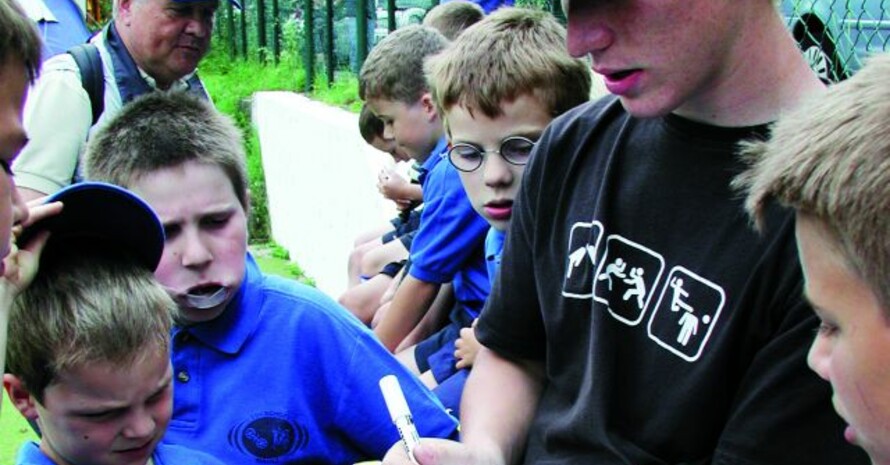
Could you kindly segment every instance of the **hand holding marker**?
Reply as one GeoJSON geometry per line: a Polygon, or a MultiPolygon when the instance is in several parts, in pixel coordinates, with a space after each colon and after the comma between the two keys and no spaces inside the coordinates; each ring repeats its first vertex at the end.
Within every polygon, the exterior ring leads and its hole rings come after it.
{"type": "Polygon", "coordinates": [[[379,384],[386,404],[393,422],[397,428],[404,444],[407,455],[413,463],[417,463],[413,454],[414,448],[419,444],[419,436],[414,424],[407,402],[401,389],[398,380],[395,375],[387,375],[380,379],[379,384]]]}

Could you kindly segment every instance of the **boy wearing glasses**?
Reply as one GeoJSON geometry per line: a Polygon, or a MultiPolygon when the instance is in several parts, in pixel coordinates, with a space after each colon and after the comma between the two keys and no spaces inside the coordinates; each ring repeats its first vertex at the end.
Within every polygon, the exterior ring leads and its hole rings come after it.
{"type": "MultiPolygon", "coordinates": [[[[570,57],[564,48],[565,30],[552,16],[542,11],[513,8],[502,8],[467,30],[442,53],[428,60],[426,70],[438,110],[444,121],[451,145],[448,155],[449,162],[458,170],[462,184],[473,207],[491,226],[485,241],[485,253],[489,278],[494,281],[515,198],[520,186],[524,170],[539,136],[554,117],[588,100],[592,78],[584,62],[570,57]]],[[[472,328],[463,328],[459,341],[434,356],[462,369],[436,387],[436,392],[447,408],[457,411],[464,380],[472,363],[474,340],[472,328]]]]}
{"type": "Polygon", "coordinates": [[[442,124],[423,74],[424,59],[443,51],[448,42],[441,34],[431,28],[413,26],[400,29],[377,44],[364,64],[360,77],[360,95],[371,109],[384,123],[384,138],[394,138],[397,148],[421,164],[420,182],[422,186],[424,207],[419,227],[411,247],[411,269],[399,286],[387,310],[378,314],[378,322],[374,330],[379,339],[390,351],[397,352],[401,361],[418,374],[430,370],[429,356],[452,343],[458,336],[459,329],[470,325],[480,312],[490,289],[483,254],[483,244],[488,225],[473,209],[461,184],[458,173],[445,159],[447,145],[442,124]],[[430,311],[442,285],[452,281],[455,302],[449,316],[451,322],[434,336],[426,338],[436,327],[437,311],[430,311]]]}

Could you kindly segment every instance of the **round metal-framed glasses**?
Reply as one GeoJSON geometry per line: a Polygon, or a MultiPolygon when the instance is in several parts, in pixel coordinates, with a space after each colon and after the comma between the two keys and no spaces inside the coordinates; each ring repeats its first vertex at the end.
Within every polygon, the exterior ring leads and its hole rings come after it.
{"type": "Polygon", "coordinates": [[[480,147],[466,143],[461,143],[455,144],[448,150],[448,157],[449,161],[457,170],[465,172],[472,172],[481,167],[484,161],[485,155],[495,153],[499,154],[504,160],[511,164],[520,166],[527,164],[536,142],[525,137],[517,136],[513,136],[507,138],[502,141],[498,150],[494,151],[484,151],[480,147]]]}

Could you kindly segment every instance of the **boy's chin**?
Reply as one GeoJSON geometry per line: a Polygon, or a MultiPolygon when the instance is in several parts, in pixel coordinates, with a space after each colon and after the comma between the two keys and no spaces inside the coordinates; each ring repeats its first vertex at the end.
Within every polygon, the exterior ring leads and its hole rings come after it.
{"type": "Polygon", "coordinates": [[[179,306],[176,321],[179,325],[186,326],[212,321],[220,316],[225,310],[228,302],[224,302],[218,306],[206,309],[190,308],[179,306]]]}

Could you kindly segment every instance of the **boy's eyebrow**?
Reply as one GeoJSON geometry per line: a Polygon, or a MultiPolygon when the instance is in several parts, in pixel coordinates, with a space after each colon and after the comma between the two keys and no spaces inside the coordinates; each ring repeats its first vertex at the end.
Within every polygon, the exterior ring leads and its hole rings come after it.
{"type": "MultiPolygon", "coordinates": [[[[101,402],[95,405],[79,409],[75,408],[68,410],[69,414],[80,416],[126,409],[130,407],[128,403],[119,403],[115,401],[108,401],[104,403],[101,402]]],[[[148,398],[154,397],[168,388],[172,384],[173,376],[172,370],[166,373],[161,379],[159,384],[156,389],[149,394],[148,398]]]]}
{"type": "MultiPolygon", "coordinates": [[[[515,137],[524,137],[536,141],[540,137],[543,132],[542,130],[529,130],[525,131],[519,131],[511,133],[502,139],[499,143],[508,138],[515,137]]],[[[467,140],[458,138],[454,138],[450,141],[453,143],[459,143],[473,145],[482,145],[475,141],[467,140]]]]}

